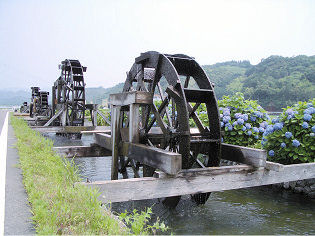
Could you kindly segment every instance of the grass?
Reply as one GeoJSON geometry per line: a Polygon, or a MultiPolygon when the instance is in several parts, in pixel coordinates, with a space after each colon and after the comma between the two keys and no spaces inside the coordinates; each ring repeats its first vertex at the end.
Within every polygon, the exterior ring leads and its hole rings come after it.
{"type": "Polygon", "coordinates": [[[128,234],[127,229],[121,226],[121,222],[113,217],[109,211],[102,208],[100,203],[97,199],[99,193],[82,185],[74,185],[75,182],[80,181],[80,177],[77,173],[77,168],[70,162],[61,158],[52,150],[53,142],[43,137],[38,133],[29,128],[25,122],[21,119],[11,116],[11,125],[13,126],[17,140],[17,146],[20,158],[20,165],[23,175],[23,182],[28,195],[28,199],[31,205],[36,232],[39,234],[128,234]]]}

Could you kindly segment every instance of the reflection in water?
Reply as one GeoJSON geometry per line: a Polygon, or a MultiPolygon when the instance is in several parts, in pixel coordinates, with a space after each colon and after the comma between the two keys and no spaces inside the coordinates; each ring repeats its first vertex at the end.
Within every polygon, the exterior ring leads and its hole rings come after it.
{"type": "MultiPolygon", "coordinates": [[[[112,210],[118,213],[131,210],[135,208],[139,210],[152,206],[154,217],[158,217],[166,223],[174,234],[315,234],[315,200],[310,199],[298,194],[294,194],[290,192],[273,189],[269,187],[259,187],[213,193],[205,205],[201,206],[197,206],[189,200],[189,196],[184,196],[177,207],[173,210],[165,209],[158,199],[111,204],[112,210]]],[[[110,173],[111,157],[90,157],[88,158],[78,158],[74,160],[79,167],[81,175],[93,181],[110,179],[110,173]]],[[[93,142],[93,135],[83,135],[82,140],[70,140],[61,136],[49,135],[47,136],[55,141],[55,146],[80,145],[88,145],[93,142]]]]}

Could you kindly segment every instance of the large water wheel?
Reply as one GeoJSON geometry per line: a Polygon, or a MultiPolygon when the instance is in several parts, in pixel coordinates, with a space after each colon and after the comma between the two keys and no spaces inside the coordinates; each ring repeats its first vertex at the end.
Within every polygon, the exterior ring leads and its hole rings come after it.
{"type": "Polygon", "coordinates": [[[52,93],[53,99],[52,103],[53,105],[53,116],[61,109],[65,109],[64,110],[66,114],[63,116],[61,115],[54,123],[55,125],[70,126],[84,126],[85,106],[85,86],[83,72],[87,71],[85,66],[84,68],[78,60],[73,60],[67,59],[62,61],[59,67],[61,70],[61,74],[55,83],[52,89],[53,95],[52,93]]]}
{"type": "MultiPolygon", "coordinates": [[[[197,168],[202,168],[212,166],[218,166],[220,161],[221,139],[218,107],[212,84],[201,66],[191,57],[179,54],[173,55],[163,54],[156,52],[147,52],[142,54],[136,60],[128,74],[124,85],[123,92],[136,91],[146,91],[154,94],[154,103],[151,105],[142,106],[140,111],[141,121],[139,125],[140,129],[140,142],[144,144],[179,153],[182,155],[182,169],[197,168]],[[197,111],[200,106],[204,106],[207,111],[207,116],[208,124],[205,125],[201,120],[197,111]]],[[[125,157],[120,157],[119,168],[119,172],[127,179],[133,171],[135,178],[141,175],[145,177],[152,176],[155,170],[148,166],[143,165],[125,157]]],[[[204,204],[209,197],[210,193],[201,193],[192,195],[192,200],[199,204],[204,204]]],[[[167,198],[162,200],[165,205],[169,207],[176,207],[181,196],[167,198]]],[[[125,121],[126,114],[121,113],[122,128],[128,126],[128,120],[125,121]]]]}

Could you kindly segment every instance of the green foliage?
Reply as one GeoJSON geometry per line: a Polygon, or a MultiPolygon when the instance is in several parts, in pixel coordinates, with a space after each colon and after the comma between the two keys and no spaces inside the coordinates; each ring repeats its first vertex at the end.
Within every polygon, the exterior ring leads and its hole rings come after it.
{"type": "Polygon", "coordinates": [[[33,218],[36,230],[38,234],[127,234],[126,230],[122,227],[120,222],[112,217],[111,213],[103,208],[98,200],[99,193],[82,185],[75,185],[80,179],[78,175],[78,171],[74,164],[65,159],[60,158],[52,149],[53,142],[44,138],[38,133],[30,129],[24,121],[15,117],[11,117],[11,123],[14,128],[17,139],[17,146],[20,158],[20,164],[23,174],[23,182],[32,208],[33,218]]]}
{"type": "Polygon", "coordinates": [[[131,214],[130,214],[126,211],[123,213],[121,213],[119,218],[130,228],[131,234],[139,235],[140,234],[144,234],[148,235],[152,234],[156,235],[157,231],[164,232],[166,232],[168,229],[164,223],[160,223],[158,218],[157,221],[152,225],[148,224],[151,217],[152,212],[151,208],[147,208],[146,211],[142,211],[139,214],[135,208],[131,214]]]}
{"type": "Polygon", "coordinates": [[[273,124],[269,126],[269,130],[266,131],[263,141],[264,147],[268,152],[268,157],[270,160],[285,164],[311,162],[315,162],[315,99],[313,99],[308,102],[299,102],[293,106],[285,108],[277,120],[273,119],[273,124]]]}
{"type": "Polygon", "coordinates": [[[255,101],[249,100],[245,100],[243,94],[238,93],[235,95],[230,97],[228,96],[224,96],[223,99],[218,101],[219,108],[220,112],[220,117],[221,129],[224,133],[223,139],[226,143],[244,146],[259,147],[260,145],[260,139],[262,138],[262,134],[269,118],[265,110],[255,101]]]}

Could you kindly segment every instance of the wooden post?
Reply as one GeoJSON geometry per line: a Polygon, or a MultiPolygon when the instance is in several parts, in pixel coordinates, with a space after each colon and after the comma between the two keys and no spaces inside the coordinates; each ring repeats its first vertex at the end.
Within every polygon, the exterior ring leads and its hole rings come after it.
{"type": "Polygon", "coordinates": [[[139,111],[140,105],[138,104],[132,104],[130,105],[129,120],[129,142],[134,143],[139,143],[139,111]]]}
{"type": "Polygon", "coordinates": [[[120,133],[119,128],[120,130],[120,114],[121,106],[116,106],[112,105],[111,108],[112,118],[111,122],[112,130],[112,136],[111,134],[112,142],[112,158],[111,175],[111,179],[113,180],[117,180],[118,178],[118,167],[119,149],[120,133]]]}

